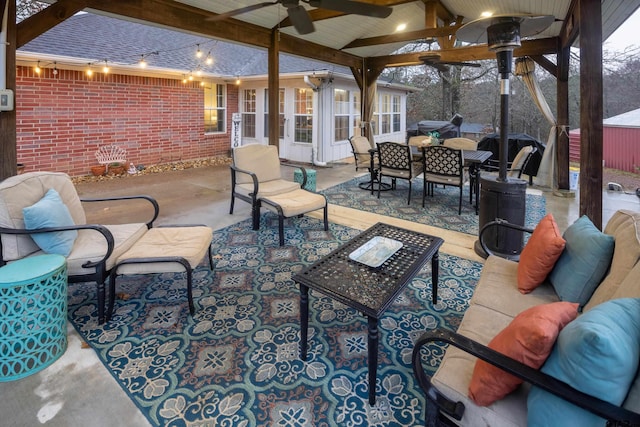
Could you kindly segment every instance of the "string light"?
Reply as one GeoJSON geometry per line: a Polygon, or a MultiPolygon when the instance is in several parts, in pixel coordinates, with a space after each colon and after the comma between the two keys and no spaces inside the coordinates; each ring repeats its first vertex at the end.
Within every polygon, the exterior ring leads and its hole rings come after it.
{"type": "MultiPolygon", "coordinates": [[[[204,60],[197,65],[194,70],[189,72],[188,76],[183,73],[183,82],[192,81],[194,80],[193,73],[200,77],[204,72],[203,68],[204,64],[209,66],[215,63],[211,49],[202,51],[200,43],[197,43],[196,57],[204,60]]],[[[99,67],[100,63],[105,63],[100,70],[105,74],[111,73],[111,69],[107,59],[97,61],[88,63],[85,73],[88,77],[92,77],[94,73],[93,66],[99,67]]],[[[148,64],[146,59],[148,55],[160,55],[159,50],[138,55],[139,59],[136,64],[142,69],[147,68],[148,64]]],[[[38,60],[36,65],[32,68],[34,73],[39,76],[42,74],[43,68],[41,65],[42,60],[38,60]]],[[[56,61],[46,63],[44,67],[47,67],[53,64],[52,75],[57,76],[59,72],[56,61]]],[[[242,82],[237,74],[235,82],[238,85],[242,82]]],[[[183,49],[189,46],[184,46],[178,48],[167,50],[170,51],[183,49]]],[[[214,44],[218,44],[216,40],[214,44]]],[[[204,42],[207,44],[210,42],[204,42]]]]}
{"type": "Polygon", "coordinates": [[[240,76],[237,76],[235,82],[236,85],[240,85],[241,81],[239,77],[240,76]]]}

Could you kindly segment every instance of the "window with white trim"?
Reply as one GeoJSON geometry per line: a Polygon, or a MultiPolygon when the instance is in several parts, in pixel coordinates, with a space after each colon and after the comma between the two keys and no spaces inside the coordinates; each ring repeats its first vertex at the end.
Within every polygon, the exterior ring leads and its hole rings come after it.
{"type": "Polygon", "coordinates": [[[308,143],[312,143],[313,125],[313,98],[314,94],[311,88],[295,88],[294,115],[294,142],[308,143]]]}
{"type": "Polygon", "coordinates": [[[256,136],[256,89],[244,89],[242,93],[242,137],[255,138],[256,136]]]}
{"type": "Polygon", "coordinates": [[[341,141],[349,139],[350,110],[349,91],[344,89],[334,88],[334,141],[341,141]]]}
{"type": "Polygon", "coordinates": [[[205,83],[204,90],[204,133],[222,133],[226,132],[226,85],[222,84],[205,83]]]}
{"type": "MultiPolygon", "coordinates": [[[[285,89],[280,87],[279,92],[279,138],[282,139],[284,138],[285,118],[284,111],[285,101],[285,89]]],[[[268,89],[264,89],[264,112],[265,110],[264,119],[264,136],[266,139],[269,135],[269,108],[268,89]]]]}
{"type": "Polygon", "coordinates": [[[352,94],[352,106],[353,110],[352,123],[352,136],[355,135],[360,136],[362,132],[361,127],[361,97],[359,91],[353,91],[352,94]]]}

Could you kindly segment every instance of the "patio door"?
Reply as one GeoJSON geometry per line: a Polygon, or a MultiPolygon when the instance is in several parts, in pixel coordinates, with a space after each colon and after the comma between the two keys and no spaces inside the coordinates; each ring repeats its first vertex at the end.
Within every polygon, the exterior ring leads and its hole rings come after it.
{"type": "Polygon", "coordinates": [[[284,118],[284,133],[281,142],[280,156],[289,160],[307,163],[311,161],[311,154],[313,138],[317,134],[314,128],[315,102],[315,94],[311,88],[307,87],[294,87],[285,89],[284,118]]]}

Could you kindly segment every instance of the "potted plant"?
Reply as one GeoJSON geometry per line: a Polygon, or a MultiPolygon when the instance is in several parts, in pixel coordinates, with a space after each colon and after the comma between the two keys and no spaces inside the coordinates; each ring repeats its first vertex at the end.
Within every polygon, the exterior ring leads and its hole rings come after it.
{"type": "Polygon", "coordinates": [[[108,173],[111,175],[121,175],[125,173],[125,166],[123,163],[117,162],[113,162],[115,163],[110,163],[108,167],[108,173]]]}
{"type": "Polygon", "coordinates": [[[106,170],[106,165],[102,164],[97,164],[99,165],[95,165],[91,166],[91,173],[95,176],[101,176],[105,174],[106,170]]]}

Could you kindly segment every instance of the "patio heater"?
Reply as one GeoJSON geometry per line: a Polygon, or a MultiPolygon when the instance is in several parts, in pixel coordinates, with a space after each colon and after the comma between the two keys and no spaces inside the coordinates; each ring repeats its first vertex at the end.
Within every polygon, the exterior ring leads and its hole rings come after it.
{"type": "MultiPolygon", "coordinates": [[[[500,95],[501,103],[500,116],[499,171],[498,176],[480,176],[479,231],[486,224],[498,218],[520,225],[524,225],[526,203],[526,193],[527,181],[507,177],[508,159],[508,152],[510,75],[512,71],[513,50],[520,46],[521,37],[531,36],[539,33],[548,27],[554,20],[554,16],[512,15],[500,15],[467,23],[458,30],[456,35],[459,40],[471,43],[487,43],[490,50],[496,52],[497,61],[500,78],[500,95]]],[[[485,241],[492,252],[508,259],[519,259],[523,243],[523,232],[502,227],[494,227],[486,231],[485,241]]],[[[480,256],[487,257],[487,255],[477,240],[474,249],[480,256]]]]}

